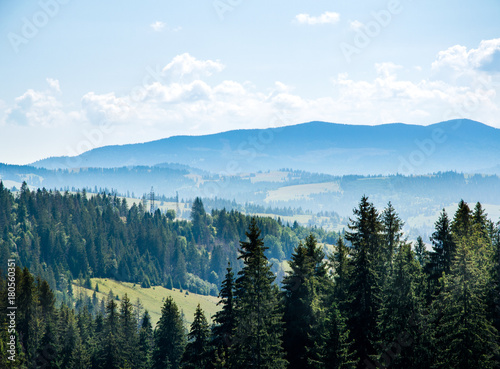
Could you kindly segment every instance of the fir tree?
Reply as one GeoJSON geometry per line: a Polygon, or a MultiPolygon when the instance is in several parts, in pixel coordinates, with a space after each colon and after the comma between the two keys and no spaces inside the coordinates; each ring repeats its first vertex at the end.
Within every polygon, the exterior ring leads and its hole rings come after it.
{"type": "Polygon", "coordinates": [[[282,315],[278,301],[278,288],[272,285],[275,277],[271,271],[264,253],[266,249],[260,236],[260,231],[257,226],[255,218],[252,218],[247,234],[248,240],[240,242],[241,249],[239,259],[243,260],[245,267],[238,273],[239,277],[235,283],[235,306],[236,322],[234,342],[231,348],[231,358],[234,368],[272,368],[276,369],[285,368],[286,362],[282,345],[283,330],[281,321],[282,315]]]}
{"type": "MultiPolygon", "coordinates": [[[[427,272],[429,280],[429,294],[431,295],[435,293],[439,290],[439,278],[441,278],[443,272],[449,272],[452,258],[455,251],[455,243],[452,237],[449,219],[444,208],[438,220],[435,224],[435,231],[430,238],[433,246],[433,250],[430,254],[430,261],[426,272],[427,272]]],[[[428,300],[431,298],[428,295],[428,300]]]]}
{"type": "Polygon", "coordinates": [[[229,349],[233,341],[233,337],[235,326],[235,318],[233,298],[234,282],[234,275],[230,263],[228,263],[227,272],[221,286],[218,305],[222,305],[222,308],[214,315],[213,319],[214,323],[212,327],[212,342],[214,349],[214,355],[217,355],[219,361],[222,360],[229,361],[229,349]]]}
{"type": "Polygon", "coordinates": [[[383,304],[380,310],[379,327],[381,338],[379,346],[381,350],[376,358],[380,364],[396,368],[407,369],[414,368],[414,364],[423,358],[419,351],[415,340],[420,339],[419,328],[414,322],[419,321],[424,304],[423,287],[423,276],[421,267],[408,243],[400,247],[396,255],[393,273],[383,291],[383,304]]]}
{"type": "Polygon", "coordinates": [[[486,302],[487,271],[478,251],[482,246],[473,243],[477,242],[463,237],[458,243],[457,251],[449,273],[442,278],[443,287],[440,294],[434,303],[434,310],[442,312],[442,317],[436,327],[434,351],[435,362],[434,369],[455,368],[459,369],[478,368],[492,368],[494,364],[493,360],[494,354],[498,352],[498,344],[497,331],[488,319],[486,302]]]}
{"type": "Polygon", "coordinates": [[[162,369],[166,368],[173,369],[179,369],[181,366],[181,359],[184,351],[185,343],[184,329],[181,315],[177,306],[170,296],[166,299],[162,309],[162,314],[157,324],[157,328],[154,335],[155,343],[153,354],[153,369],[162,369]]]}
{"type": "Polygon", "coordinates": [[[147,309],[143,314],[141,326],[139,333],[139,339],[138,348],[139,352],[138,356],[139,358],[140,368],[147,369],[151,368],[152,362],[152,355],[153,351],[154,339],[152,327],[151,322],[151,318],[147,309]]]}
{"type": "Polygon", "coordinates": [[[188,337],[188,342],[185,349],[182,361],[183,363],[183,368],[190,369],[204,369],[209,368],[210,363],[209,352],[209,335],[210,333],[208,324],[205,316],[199,304],[198,304],[188,337]]]}
{"type": "Polygon", "coordinates": [[[399,245],[402,240],[403,235],[402,230],[404,223],[399,217],[395,210],[390,201],[389,201],[387,208],[383,211],[381,219],[383,225],[382,240],[383,245],[384,249],[384,256],[386,265],[386,269],[391,275],[393,268],[393,259],[399,245]]]}
{"type": "Polygon", "coordinates": [[[300,244],[295,250],[289,263],[291,271],[284,279],[284,303],[285,307],[284,316],[285,327],[284,344],[290,368],[306,368],[315,363],[321,363],[323,359],[321,349],[320,338],[326,328],[325,297],[329,282],[326,276],[326,265],[323,251],[318,247],[315,237],[311,234],[306,240],[306,245],[300,244]]]}
{"type": "Polygon", "coordinates": [[[382,226],[378,213],[373,204],[368,202],[368,198],[363,195],[358,208],[354,210],[355,219],[350,219],[349,230],[344,238],[352,244],[352,256],[351,260],[352,270],[349,289],[349,305],[348,326],[353,342],[353,347],[359,358],[358,364],[361,368],[367,359],[376,354],[374,344],[378,339],[377,321],[380,304],[380,287],[378,271],[383,260],[383,255],[380,247],[382,226]]]}

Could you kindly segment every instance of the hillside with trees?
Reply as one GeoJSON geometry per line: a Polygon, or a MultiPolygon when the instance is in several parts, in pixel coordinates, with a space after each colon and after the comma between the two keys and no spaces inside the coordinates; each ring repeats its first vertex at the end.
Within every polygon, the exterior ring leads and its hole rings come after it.
{"type": "MultiPolygon", "coordinates": [[[[196,311],[188,333],[184,330],[182,312],[171,298],[164,300],[160,322],[153,328],[148,312],[137,314],[127,296],[122,296],[119,302],[112,295],[101,302],[101,308],[90,312],[88,306],[58,303],[48,283],[24,269],[16,268],[16,294],[23,299],[18,312],[17,368],[35,368],[41,366],[53,368],[267,368],[499,368],[500,290],[500,226],[490,220],[479,202],[472,208],[462,200],[453,215],[442,212],[431,238],[432,249],[427,251],[421,238],[415,243],[409,243],[402,233],[403,222],[390,202],[381,212],[364,195],[349,220],[348,232],[337,238],[334,252],[326,254],[313,233],[300,234],[300,241],[287,257],[289,268],[281,284],[277,280],[269,255],[271,242],[266,241],[271,224],[254,217],[232,231],[245,233],[236,246],[236,261],[241,264],[235,273],[232,264],[225,265],[219,294],[221,309],[214,317],[212,326],[200,307],[196,311]]],[[[25,221],[21,226],[27,227],[26,214],[35,195],[26,190],[16,199],[3,189],[0,208],[14,208],[25,221]]],[[[201,211],[202,205],[200,200],[193,206],[192,235],[195,245],[213,236],[198,228],[207,216],[201,211]]],[[[0,307],[5,310],[7,287],[3,277],[0,287],[0,307]]],[[[7,360],[6,346],[1,346],[2,367],[13,367],[7,360]]],[[[84,200],[82,195],[60,195],[77,203],[84,200]]],[[[6,212],[0,218],[6,233],[6,212]]],[[[2,314],[0,324],[5,324],[7,316],[2,314]]]]}

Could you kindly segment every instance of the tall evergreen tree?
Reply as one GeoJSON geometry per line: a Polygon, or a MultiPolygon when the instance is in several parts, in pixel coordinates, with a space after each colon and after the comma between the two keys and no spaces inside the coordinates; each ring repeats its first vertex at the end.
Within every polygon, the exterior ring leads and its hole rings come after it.
{"type": "Polygon", "coordinates": [[[441,278],[443,272],[449,272],[452,260],[455,250],[455,243],[452,237],[450,223],[450,221],[444,208],[439,218],[435,224],[435,230],[431,237],[431,239],[433,250],[430,254],[430,262],[427,272],[429,280],[429,293],[428,300],[432,294],[439,290],[439,278],[441,278]]]}
{"type": "Polygon", "coordinates": [[[152,357],[154,341],[153,331],[151,323],[151,318],[149,314],[148,310],[145,310],[142,319],[141,327],[139,333],[138,353],[139,363],[139,368],[143,369],[147,369],[151,368],[152,364],[152,357]]]}
{"type": "Polygon", "coordinates": [[[391,274],[393,270],[393,262],[394,256],[399,245],[402,240],[403,234],[402,229],[405,223],[400,218],[396,212],[390,201],[382,213],[381,219],[383,226],[382,236],[384,252],[384,256],[386,265],[386,270],[391,274]]]}
{"type": "Polygon", "coordinates": [[[325,298],[329,283],[327,278],[325,256],[322,250],[317,246],[317,242],[312,234],[306,238],[306,245],[300,244],[295,250],[289,263],[291,270],[284,280],[284,319],[285,325],[284,346],[287,353],[287,359],[289,363],[289,368],[310,368],[313,363],[323,362],[319,341],[323,334],[322,330],[326,329],[326,319],[325,298]]]}
{"type": "Polygon", "coordinates": [[[415,245],[415,249],[414,249],[417,260],[422,268],[425,268],[426,266],[429,262],[429,253],[426,249],[426,247],[421,236],[417,236],[417,241],[415,245]]]}
{"type": "Polygon", "coordinates": [[[489,320],[487,314],[487,307],[485,302],[488,273],[481,256],[478,250],[485,245],[474,244],[480,239],[461,238],[458,243],[457,250],[449,273],[442,278],[443,287],[440,294],[434,303],[434,310],[442,313],[442,317],[436,327],[434,351],[435,362],[434,367],[438,369],[451,368],[463,369],[474,368],[492,368],[494,364],[493,360],[494,354],[498,352],[498,333],[489,320]]]}
{"type": "Polygon", "coordinates": [[[157,324],[154,336],[155,341],[155,345],[153,353],[153,369],[179,369],[181,366],[181,359],[184,351],[185,343],[185,334],[182,319],[177,305],[170,296],[166,299],[162,309],[162,314],[157,324]]]}
{"type": "Polygon", "coordinates": [[[353,347],[359,358],[358,367],[364,367],[366,361],[372,356],[377,354],[374,344],[378,339],[377,321],[380,304],[380,278],[378,274],[383,257],[381,250],[381,240],[382,224],[376,209],[366,196],[363,196],[358,208],[354,209],[355,219],[350,219],[349,230],[344,238],[352,244],[352,256],[351,260],[352,272],[350,280],[349,293],[350,299],[348,313],[348,326],[353,342],[353,347]]]}
{"type": "Polygon", "coordinates": [[[235,317],[233,297],[234,287],[234,275],[230,263],[228,263],[227,272],[224,280],[222,283],[219,295],[220,300],[217,305],[222,305],[222,308],[214,315],[213,319],[214,323],[212,327],[212,344],[214,349],[213,358],[214,362],[216,354],[220,361],[221,357],[222,357],[229,362],[229,349],[232,344],[235,325],[235,317]]]}
{"type": "Polygon", "coordinates": [[[472,233],[472,214],[470,209],[468,205],[464,200],[460,200],[457,210],[451,223],[451,229],[452,233],[456,240],[460,240],[461,238],[470,236],[472,233]]]}
{"type": "Polygon", "coordinates": [[[421,267],[409,244],[404,244],[398,250],[396,254],[393,273],[383,291],[383,302],[378,323],[381,336],[380,346],[381,350],[377,359],[379,363],[396,368],[406,369],[415,368],[415,364],[420,360],[424,360],[419,349],[418,343],[414,341],[419,339],[419,327],[413,322],[421,320],[421,315],[424,304],[424,292],[423,288],[424,279],[421,267]]]}
{"type": "Polygon", "coordinates": [[[235,306],[236,322],[234,342],[231,348],[231,357],[234,368],[257,368],[261,369],[268,368],[278,369],[285,368],[286,364],[282,343],[283,330],[282,325],[282,315],[279,304],[277,287],[273,284],[275,277],[271,270],[264,253],[266,249],[260,236],[260,231],[257,226],[255,218],[252,218],[247,233],[248,241],[240,242],[240,259],[244,261],[244,268],[238,273],[239,277],[235,283],[235,306]]]}
{"type": "Polygon", "coordinates": [[[120,313],[119,320],[120,324],[119,337],[120,349],[119,351],[125,366],[128,365],[135,368],[139,365],[137,355],[137,347],[138,343],[137,330],[137,322],[134,313],[133,306],[126,293],[121,300],[120,313]]]}
{"type": "Polygon", "coordinates": [[[323,347],[324,351],[324,366],[318,366],[322,368],[341,369],[352,369],[356,368],[357,359],[355,350],[353,352],[353,343],[349,336],[349,331],[347,327],[346,320],[342,315],[336,303],[333,303],[329,310],[329,315],[327,323],[327,333],[323,347]]]}
{"type": "Polygon", "coordinates": [[[198,304],[188,337],[188,342],[186,346],[182,360],[183,366],[182,364],[183,369],[205,369],[210,367],[211,365],[209,354],[210,353],[209,346],[209,336],[210,332],[208,323],[202,309],[199,304],[198,304]]]}

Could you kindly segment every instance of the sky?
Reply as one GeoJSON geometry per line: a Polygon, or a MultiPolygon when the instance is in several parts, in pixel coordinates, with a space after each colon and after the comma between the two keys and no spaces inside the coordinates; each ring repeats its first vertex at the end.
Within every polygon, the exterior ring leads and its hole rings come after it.
{"type": "Polygon", "coordinates": [[[0,2],[0,163],[27,164],[49,156],[74,155],[104,145],[143,142],[178,135],[200,135],[236,129],[275,127],[317,120],[339,123],[372,125],[397,122],[425,125],[456,118],[470,118],[500,129],[500,2],[493,0],[470,1],[466,0],[313,1],[285,0],[119,0],[41,0],[0,2]]]}

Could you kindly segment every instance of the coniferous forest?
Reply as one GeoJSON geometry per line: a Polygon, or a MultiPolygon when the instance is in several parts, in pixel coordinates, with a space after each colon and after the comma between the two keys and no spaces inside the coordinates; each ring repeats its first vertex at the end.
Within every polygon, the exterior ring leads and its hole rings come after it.
{"type": "MultiPolygon", "coordinates": [[[[16,197],[0,184],[0,260],[15,259],[15,294],[17,301],[15,340],[16,363],[9,362],[9,318],[5,312],[0,317],[0,368],[7,368],[277,368],[499,368],[500,290],[500,227],[488,218],[480,203],[473,205],[461,201],[454,214],[441,213],[427,249],[423,239],[411,242],[404,238],[402,221],[390,202],[385,209],[377,209],[364,195],[353,211],[347,230],[341,234],[286,224],[278,220],[246,216],[234,211],[215,210],[207,215],[199,198],[193,202],[191,221],[177,221],[174,214],[148,213],[140,206],[130,206],[114,196],[60,193],[42,190],[30,191],[25,185],[16,197]],[[180,309],[172,299],[165,299],[157,326],[153,326],[148,311],[139,313],[126,295],[118,300],[112,294],[99,305],[75,300],[71,290],[71,279],[85,280],[97,276],[149,285],[179,286],[194,292],[219,295],[220,310],[210,318],[198,307],[192,325],[186,330],[180,309]],[[325,252],[325,243],[335,243],[334,252],[325,252]],[[284,259],[288,264],[286,271],[275,266],[284,259]]],[[[8,312],[9,280],[6,262],[1,266],[0,309],[8,312]]]]}

